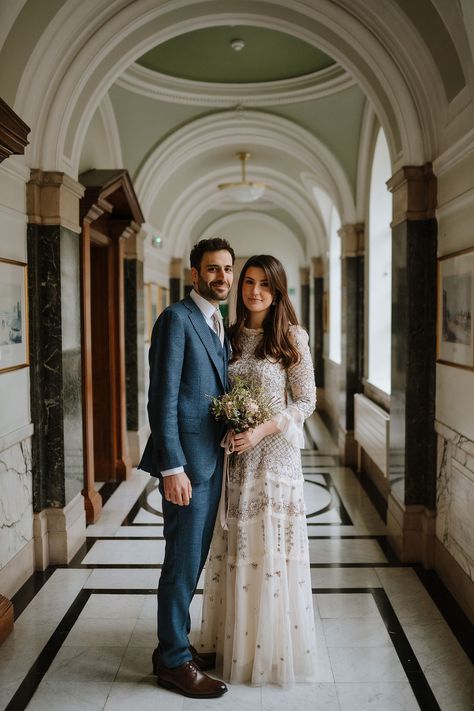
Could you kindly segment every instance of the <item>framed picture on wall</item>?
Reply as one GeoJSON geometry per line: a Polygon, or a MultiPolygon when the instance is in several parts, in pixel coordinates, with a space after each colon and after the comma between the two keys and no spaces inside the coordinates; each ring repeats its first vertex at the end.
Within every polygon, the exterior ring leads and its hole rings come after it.
{"type": "Polygon", "coordinates": [[[27,268],[26,263],[0,258],[0,373],[29,366],[27,294],[27,268]]]}
{"type": "Polygon", "coordinates": [[[437,360],[441,363],[474,370],[474,336],[472,319],[474,304],[474,248],[444,256],[438,260],[437,317],[437,360]]]}

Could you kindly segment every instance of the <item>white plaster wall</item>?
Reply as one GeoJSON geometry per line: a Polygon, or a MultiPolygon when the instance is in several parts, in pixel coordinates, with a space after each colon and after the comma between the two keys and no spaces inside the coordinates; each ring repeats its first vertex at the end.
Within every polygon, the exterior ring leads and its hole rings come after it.
{"type": "MultiPolygon", "coordinates": [[[[436,427],[438,434],[437,503],[436,535],[467,575],[474,581],[474,533],[472,514],[474,502],[474,371],[459,368],[438,363],[436,371],[436,427]]],[[[442,256],[474,247],[474,129],[466,138],[434,163],[434,169],[438,176],[438,255],[442,256]]]]}
{"type": "Polygon", "coordinates": [[[109,142],[99,108],[95,113],[88,128],[81,155],[79,169],[79,174],[91,169],[109,169],[115,167],[114,160],[109,147],[109,142]]]}

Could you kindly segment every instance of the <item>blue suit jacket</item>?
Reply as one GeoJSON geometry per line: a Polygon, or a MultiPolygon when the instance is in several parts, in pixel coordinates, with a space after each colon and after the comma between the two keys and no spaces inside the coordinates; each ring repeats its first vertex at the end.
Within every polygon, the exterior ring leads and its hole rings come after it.
{"type": "Polygon", "coordinates": [[[161,471],[182,466],[193,483],[207,481],[222,464],[222,450],[220,443],[224,428],[221,423],[216,422],[210,411],[210,396],[220,396],[225,392],[227,380],[228,348],[227,338],[222,350],[217,338],[207,324],[202,313],[192,299],[188,297],[164,310],[154,325],[149,356],[150,368],[150,380],[148,402],[148,411],[151,433],[141,460],[138,467],[157,477],[161,471]]]}

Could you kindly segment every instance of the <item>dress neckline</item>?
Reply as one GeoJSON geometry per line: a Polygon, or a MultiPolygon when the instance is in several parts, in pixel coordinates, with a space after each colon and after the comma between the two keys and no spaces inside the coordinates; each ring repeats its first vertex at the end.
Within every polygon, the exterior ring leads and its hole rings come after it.
{"type": "Polygon", "coordinates": [[[264,332],[262,327],[255,329],[250,328],[245,326],[244,325],[242,331],[252,335],[260,333],[264,332]]]}

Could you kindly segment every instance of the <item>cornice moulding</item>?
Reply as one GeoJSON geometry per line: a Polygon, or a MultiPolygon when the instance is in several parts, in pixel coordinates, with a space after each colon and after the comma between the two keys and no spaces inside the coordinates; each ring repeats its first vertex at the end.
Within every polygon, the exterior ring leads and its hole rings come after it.
{"type": "Polygon", "coordinates": [[[267,82],[236,84],[193,81],[168,76],[143,67],[134,63],[117,79],[116,84],[122,88],[145,97],[179,104],[213,106],[231,106],[240,103],[255,106],[278,105],[314,100],[350,88],[357,83],[339,64],[303,77],[267,82]]]}

